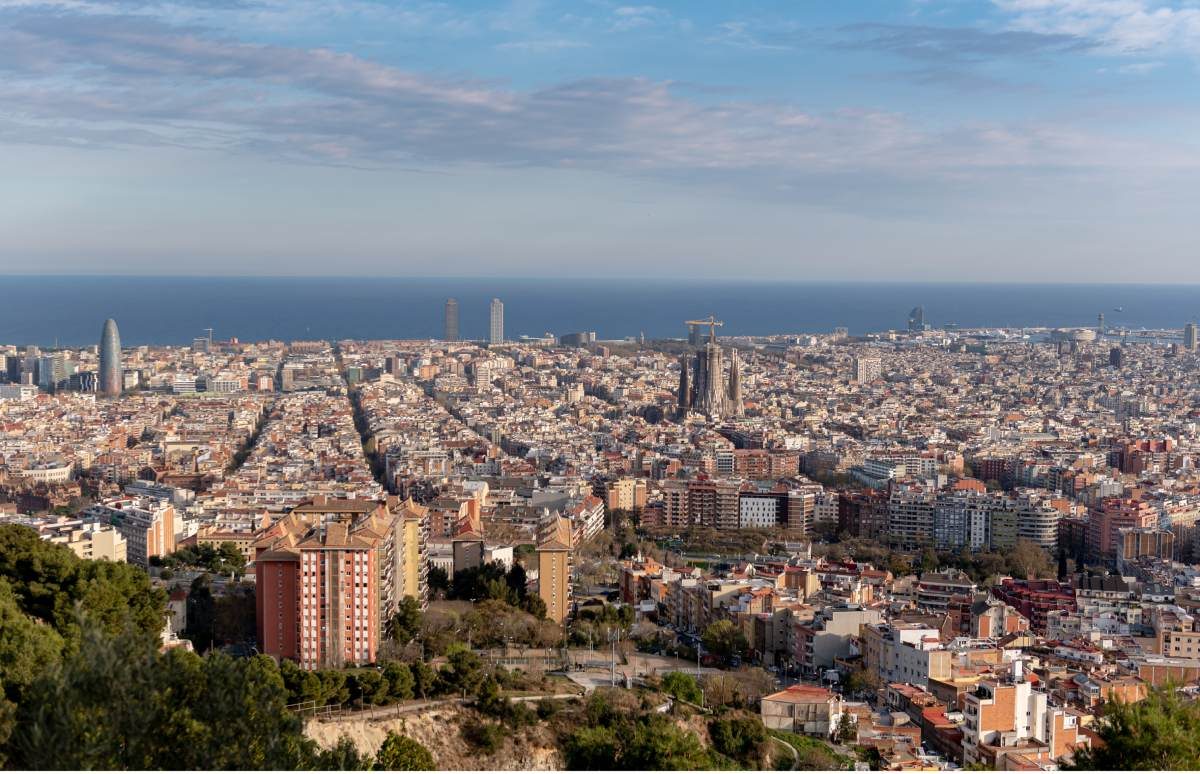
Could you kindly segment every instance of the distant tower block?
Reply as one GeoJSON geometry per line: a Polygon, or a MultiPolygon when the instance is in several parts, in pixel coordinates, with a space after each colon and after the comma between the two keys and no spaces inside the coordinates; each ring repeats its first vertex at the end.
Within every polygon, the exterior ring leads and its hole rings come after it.
{"type": "Polygon", "coordinates": [[[493,298],[490,307],[490,317],[489,344],[498,345],[504,343],[504,304],[497,298],[493,298]]]}
{"type": "Polygon", "coordinates": [[[916,306],[910,313],[907,323],[907,327],[909,331],[923,331],[926,327],[924,310],[922,306],[916,306]]]}
{"type": "Polygon", "coordinates": [[[1097,332],[1098,335],[1103,335],[1105,331],[1105,320],[1104,315],[1102,312],[1098,314],[1097,332]]]}
{"type": "Polygon", "coordinates": [[[459,331],[459,314],[458,303],[455,298],[450,298],[445,301],[444,318],[444,340],[448,342],[454,342],[459,341],[460,336],[459,331]]]}
{"type": "Polygon", "coordinates": [[[121,395],[123,387],[123,374],[121,360],[121,347],[119,333],[116,322],[111,318],[106,320],[103,326],[100,344],[99,361],[99,394],[110,397],[117,397],[121,395]]]}

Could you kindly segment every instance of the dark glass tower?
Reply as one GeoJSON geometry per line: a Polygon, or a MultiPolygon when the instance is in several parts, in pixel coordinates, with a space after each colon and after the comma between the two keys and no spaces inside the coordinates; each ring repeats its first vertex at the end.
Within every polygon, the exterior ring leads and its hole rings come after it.
{"type": "Polygon", "coordinates": [[[103,326],[100,344],[99,361],[99,394],[116,398],[122,393],[122,380],[121,347],[117,325],[112,318],[106,320],[103,326]]]}

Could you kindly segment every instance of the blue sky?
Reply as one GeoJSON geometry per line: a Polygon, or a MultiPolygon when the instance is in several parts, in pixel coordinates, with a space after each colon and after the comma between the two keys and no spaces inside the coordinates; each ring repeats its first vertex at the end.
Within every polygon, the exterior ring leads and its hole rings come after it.
{"type": "Polygon", "coordinates": [[[680,276],[823,279],[1200,282],[1195,183],[1200,166],[1200,2],[1147,0],[883,0],[760,2],[385,2],[381,0],[0,0],[0,273],[680,276]]]}

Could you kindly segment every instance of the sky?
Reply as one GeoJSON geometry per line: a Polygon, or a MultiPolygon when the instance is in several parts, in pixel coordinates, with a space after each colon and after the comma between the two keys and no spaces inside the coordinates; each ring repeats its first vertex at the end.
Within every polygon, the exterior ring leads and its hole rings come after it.
{"type": "Polygon", "coordinates": [[[1200,158],[1200,0],[732,0],[626,4],[602,0],[482,2],[348,0],[0,0],[0,274],[86,274],[657,277],[911,281],[1200,282],[1197,187],[1200,158]]]}

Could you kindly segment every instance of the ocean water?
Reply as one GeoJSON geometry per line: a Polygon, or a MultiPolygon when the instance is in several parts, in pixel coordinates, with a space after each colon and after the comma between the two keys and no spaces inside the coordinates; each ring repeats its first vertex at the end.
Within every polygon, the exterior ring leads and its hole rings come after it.
{"type": "Polygon", "coordinates": [[[666,281],[633,279],[458,279],[345,277],[327,278],[269,278],[0,276],[0,344],[79,346],[98,342],[105,317],[117,319],[123,344],[185,344],[211,327],[219,340],[235,336],[243,340],[315,338],[430,338],[442,335],[443,303],[448,296],[459,299],[461,336],[468,339],[487,336],[489,299],[499,297],[505,304],[506,337],[595,330],[599,338],[686,336],[684,321],[713,314],[725,322],[721,334],[820,333],[845,325],[853,334],[904,327],[911,308],[922,304],[929,324],[956,323],[965,327],[1093,326],[1102,311],[1108,324],[1134,328],[1179,327],[1200,317],[1200,285],[1117,285],[666,281]]]}

